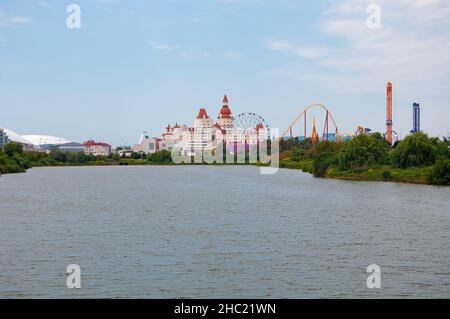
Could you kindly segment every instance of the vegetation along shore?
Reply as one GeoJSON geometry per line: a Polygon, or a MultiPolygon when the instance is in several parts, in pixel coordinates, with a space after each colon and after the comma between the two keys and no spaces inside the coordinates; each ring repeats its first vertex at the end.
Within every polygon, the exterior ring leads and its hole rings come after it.
{"type": "Polygon", "coordinates": [[[325,141],[313,146],[309,139],[302,141],[294,139],[280,142],[280,167],[294,169],[299,169],[312,174],[316,177],[334,178],[348,180],[381,181],[386,181],[421,184],[450,185],[450,158],[449,141],[430,137],[424,133],[418,132],[408,136],[403,140],[390,147],[383,136],[378,133],[369,135],[363,134],[343,143],[325,141]]]}
{"type": "MultiPolygon", "coordinates": [[[[449,140],[430,137],[421,131],[408,136],[403,140],[390,147],[383,136],[378,133],[368,135],[364,134],[342,143],[324,141],[314,145],[309,138],[303,141],[293,139],[280,141],[280,168],[299,169],[312,174],[319,178],[332,178],[348,180],[383,181],[423,184],[450,185],[450,159],[449,140]]],[[[0,152],[0,174],[24,172],[31,167],[58,166],[95,166],[118,165],[176,165],[172,162],[170,152],[163,150],[150,155],[140,154],[133,154],[133,158],[123,158],[116,154],[112,154],[107,157],[98,157],[82,153],[64,153],[56,149],[48,153],[36,152],[25,152],[20,144],[8,143],[0,152]]]]}

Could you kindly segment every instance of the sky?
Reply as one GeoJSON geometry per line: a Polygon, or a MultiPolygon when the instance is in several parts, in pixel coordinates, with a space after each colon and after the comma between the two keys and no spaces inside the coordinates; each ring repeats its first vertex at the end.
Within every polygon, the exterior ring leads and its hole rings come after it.
{"type": "MultiPolygon", "coordinates": [[[[79,142],[91,138],[117,146],[137,143],[141,132],[146,131],[153,136],[159,136],[168,123],[184,123],[191,125],[200,107],[205,107],[211,117],[217,117],[224,93],[228,95],[232,113],[255,112],[262,116],[270,126],[284,131],[292,121],[309,104],[321,102],[329,108],[341,132],[354,132],[359,125],[384,133],[386,108],[386,81],[392,81],[394,90],[394,130],[403,138],[412,128],[412,102],[420,102],[422,109],[422,129],[434,137],[450,134],[450,1],[442,0],[190,0],[0,0],[0,125],[22,134],[53,135],[79,142]],[[66,8],[73,3],[79,5],[81,12],[81,28],[68,29],[66,21],[69,15],[66,8]],[[367,9],[370,4],[378,4],[381,9],[380,28],[368,28],[366,22],[370,14],[367,9]]],[[[313,111],[319,124],[324,116],[318,111],[313,111]]]]}

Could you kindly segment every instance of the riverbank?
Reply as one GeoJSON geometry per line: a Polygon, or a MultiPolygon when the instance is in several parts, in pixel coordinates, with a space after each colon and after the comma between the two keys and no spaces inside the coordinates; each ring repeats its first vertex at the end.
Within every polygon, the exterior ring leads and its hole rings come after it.
{"type": "MultiPolygon", "coordinates": [[[[358,181],[394,182],[398,183],[421,184],[423,185],[430,184],[428,177],[432,171],[432,167],[416,167],[404,169],[394,168],[390,166],[381,166],[372,168],[344,171],[334,167],[328,169],[325,174],[324,178],[358,181]]],[[[293,169],[301,170],[306,173],[314,174],[314,164],[313,160],[308,160],[294,161],[290,158],[287,158],[280,160],[280,168],[293,169]]]]}
{"type": "MultiPolygon", "coordinates": [[[[393,182],[401,183],[420,184],[424,185],[429,183],[428,177],[433,167],[412,168],[404,169],[393,168],[390,166],[381,166],[365,169],[352,170],[344,171],[334,167],[328,169],[325,174],[324,178],[358,181],[393,182]]],[[[65,162],[67,163],[56,162],[50,164],[34,163],[28,168],[37,167],[81,167],[104,166],[173,166],[178,164],[171,162],[154,162],[142,159],[123,158],[117,159],[110,159],[106,158],[80,163],[65,162]]],[[[280,168],[299,170],[314,175],[314,161],[309,159],[298,161],[294,161],[289,157],[280,160],[280,168]]],[[[21,173],[26,172],[26,169],[22,169],[4,173],[4,174],[13,173],[21,173]]],[[[253,165],[251,164],[235,164],[238,165],[253,165]]],[[[225,164],[211,164],[214,165],[227,165],[225,164]]],[[[259,162],[258,166],[263,166],[259,162]]],[[[192,164],[195,165],[203,165],[201,164],[192,164]]],[[[210,164],[202,164],[205,165],[212,165],[210,164]]]]}
{"type": "Polygon", "coordinates": [[[21,145],[14,143],[8,143],[0,153],[0,174],[22,173],[33,167],[60,167],[83,166],[101,166],[154,165],[176,165],[172,161],[170,152],[166,151],[160,151],[149,155],[141,154],[137,154],[133,157],[120,157],[116,154],[111,154],[107,157],[101,156],[87,155],[82,152],[76,153],[66,153],[56,150],[47,153],[41,152],[34,152],[24,151],[21,145]]]}
{"type": "Polygon", "coordinates": [[[38,167],[84,167],[107,166],[168,166],[177,165],[172,162],[153,162],[141,159],[136,159],[126,158],[128,159],[110,160],[110,159],[90,161],[81,163],[75,163],[69,162],[65,163],[57,162],[49,164],[34,163],[29,167],[26,168],[17,166],[12,170],[8,170],[6,168],[2,174],[6,174],[25,173],[28,169],[38,167]]]}
{"type": "Polygon", "coordinates": [[[119,159],[110,159],[90,161],[82,163],[58,163],[51,165],[45,165],[37,164],[32,167],[69,167],[98,166],[139,166],[158,165],[158,166],[165,165],[163,166],[177,165],[172,162],[153,162],[146,160],[140,159],[124,158],[119,159]]]}
{"type": "MultiPolygon", "coordinates": [[[[419,157],[418,155],[404,155],[409,164],[402,166],[398,164],[394,166],[396,153],[402,145],[390,151],[383,138],[375,136],[362,136],[344,144],[325,142],[303,148],[299,146],[280,152],[280,168],[299,169],[318,177],[360,181],[396,182],[400,183],[450,185],[450,161],[444,157],[448,152],[447,145],[442,145],[439,156],[435,156],[421,165],[411,165],[410,161],[419,157]],[[361,143],[362,139],[369,147],[353,147],[352,143],[361,143]],[[375,142],[381,145],[379,150],[368,142],[375,142]]],[[[21,146],[10,142],[0,153],[0,174],[21,173],[32,167],[108,166],[116,166],[177,165],[172,160],[170,152],[163,150],[150,155],[142,154],[136,154],[132,157],[119,157],[116,153],[106,157],[93,156],[82,153],[64,153],[56,150],[49,153],[31,152],[24,152],[21,146]]],[[[243,163],[231,164],[193,164],[196,165],[254,165],[243,163]]],[[[427,152],[425,150],[418,153],[421,158],[426,158],[427,152]]]]}
{"type": "Polygon", "coordinates": [[[302,140],[296,139],[280,140],[280,167],[299,169],[311,173],[316,177],[342,179],[346,180],[379,181],[418,184],[450,185],[450,141],[429,136],[421,132],[406,136],[402,141],[390,146],[381,133],[363,134],[345,142],[323,141],[314,144],[311,139],[302,140]]]}

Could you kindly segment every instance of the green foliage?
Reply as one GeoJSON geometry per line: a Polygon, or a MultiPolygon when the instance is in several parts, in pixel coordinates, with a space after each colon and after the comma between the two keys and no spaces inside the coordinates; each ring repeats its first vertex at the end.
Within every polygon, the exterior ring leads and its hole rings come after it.
{"type": "Polygon", "coordinates": [[[442,185],[446,185],[450,183],[450,160],[446,159],[441,159],[437,160],[428,176],[428,182],[431,184],[442,185]]]}
{"type": "Polygon", "coordinates": [[[291,159],[298,162],[305,159],[311,159],[318,155],[322,153],[334,153],[338,152],[341,148],[341,144],[334,142],[329,141],[325,141],[321,142],[316,145],[312,145],[310,139],[306,139],[305,141],[299,142],[293,146],[292,146],[290,150],[291,154],[291,159]]]}
{"type": "Polygon", "coordinates": [[[22,153],[18,154],[16,153],[10,158],[13,160],[24,170],[28,169],[32,167],[32,164],[30,160],[22,153]]]}
{"type": "Polygon", "coordinates": [[[313,166],[313,173],[315,177],[325,177],[327,172],[328,168],[335,163],[336,159],[336,155],[334,153],[328,152],[324,152],[326,153],[321,153],[317,155],[314,157],[313,166]]]}
{"type": "Polygon", "coordinates": [[[390,181],[392,178],[392,172],[389,170],[384,170],[382,174],[382,180],[385,181],[390,181]]]}
{"type": "Polygon", "coordinates": [[[51,149],[50,155],[49,153],[50,158],[57,162],[65,163],[67,161],[67,157],[66,153],[63,152],[57,149],[53,149],[52,151],[51,149]]]}
{"type": "Polygon", "coordinates": [[[302,141],[301,142],[297,136],[296,138],[286,139],[281,139],[279,145],[279,151],[282,152],[288,150],[290,150],[295,147],[299,147],[305,149],[309,149],[313,147],[312,140],[308,138],[302,141]]]}
{"type": "Polygon", "coordinates": [[[344,143],[338,155],[338,167],[342,170],[352,170],[387,164],[388,163],[389,145],[380,133],[376,133],[372,135],[366,135],[364,134],[344,143]]]}
{"type": "MultiPolygon", "coordinates": [[[[84,152],[71,152],[65,154],[65,161],[60,161],[63,162],[74,163],[81,164],[85,163],[87,160],[87,158],[84,152]]],[[[64,156],[61,156],[62,159],[64,159],[64,156]]],[[[54,158],[53,158],[53,159],[57,160],[54,158]]]]}
{"type": "Polygon", "coordinates": [[[322,141],[313,147],[311,152],[311,156],[313,157],[323,153],[336,153],[340,151],[342,147],[342,144],[336,142],[328,141],[322,141]]]}
{"type": "Polygon", "coordinates": [[[291,153],[291,158],[292,160],[297,162],[301,161],[304,157],[305,153],[305,149],[301,147],[297,146],[296,146],[292,148],[291,153]]]}
{"type": "Polygon", "coordinates": [[[398,144],[396,148],[391,151],[390,156],[393,165],[399,168],[418,167],[435,165],[434,164],[438,158],[448,158],[449,154],[447,143],[436,138],[430,138],[426,133],[418,132],[408,136],[398,144]]]}
{"type": "Polygon", "coordinates": [[[163,150],[159,151],[149,155],[146,159],[150,162],[157,163],[171,163],[172,161],[171,152],[170,152],[166,150],[163,150]]]}
{"type": "Polygon", "coordinates": [[[131,154],[131,158],[136,159],[146,159],[147,157],[148,156],[144,153],[140,153],[134,152],[131,154]]]}
{"type": "Polygon", "coordinates": [[[0,151],[0,174],[15,173],[25,172],[24,171],[25,169],[18,164],[15,160],[11,158],[4,152],[0,151]]]}
{"type": "Polygon", "coordinates": [[[23,151],[22,145],[14,142],[8,142],[3,148],[3,152],[0,152],[0,174],[13,173],[18,173],[23,172],[27,169],[31,167],[31,163],[23,151]]]}
{"type": "Polygon", "coordinates": [[[10,142],[5,145],[4,145],[3,149],[4,153],[6,153],[7,156],[11,157],[15,154],[22,154],[23,152],[23,146],[20,144],[14,142],[10,142]]]}

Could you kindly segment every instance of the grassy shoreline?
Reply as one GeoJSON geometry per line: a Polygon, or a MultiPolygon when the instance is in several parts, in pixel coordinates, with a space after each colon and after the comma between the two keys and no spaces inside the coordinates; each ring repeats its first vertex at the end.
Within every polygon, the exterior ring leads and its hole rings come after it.
{"type": "MultiPolygon", "coordinates": [[[[328,169],[324,178],[354,181],[392,182],[401,183],[429,185],[427,178],[432,168],[430,167],[400,169],[389,166],[376,167],[366,169],[362,169],[351,171],[343,171],[333,167],[328,169]],[[387,171],[391,172],[389,178],[382,175],[387,171]]],[[[46,167],[85,167],[128,166],[179,166],[172,162],[152,162],[140,159],[120,159],[118,160],[103,160],[80,163],[60,163],[53,165],[33,165],[33,168],[46,167]]],[[[300,170],[306,173],[313,174],[313,160],[308,160],[294,161],[290,158],[280,159],[280,168],[296,170],[300,170]]],[[[206,165],[210,166],[211,164],[181,164],[182,165],[206,165]]],[[[212,164],[213,165],[227,165],[225,164],[212,164]]],[[[254,165],[252,164],[239,164],[242,165],[254,165]]],[[[260,166],[262,164],[256,164],[260,166]]]]}
{"type": "MultiPolygon", "coordinates": [[[[429,185],[428,176],[432,169],[432,167],[416,167],[404,169],[394,168],[391,166],[379,166],[381,167],[376,167],[351,171],[343,171],[333,167],[328,169],[324,178],[354,181],[392,182],[399,183],[417,184],[424,185],[429,185]],[[384,175],[386,171],[390,172],[390,176],[387,179],[384,175]]],[[[281,160],[280,161],[280,168],[302,170],[303,172],[313,174],[313,160],[304,160],[297,162],[290,159],[292,158],[286,158],[281,160]]]]}

